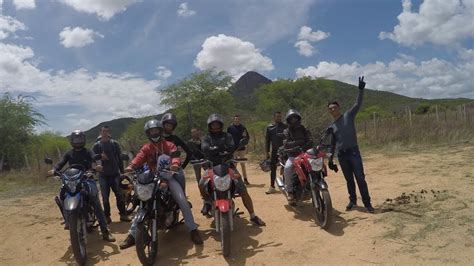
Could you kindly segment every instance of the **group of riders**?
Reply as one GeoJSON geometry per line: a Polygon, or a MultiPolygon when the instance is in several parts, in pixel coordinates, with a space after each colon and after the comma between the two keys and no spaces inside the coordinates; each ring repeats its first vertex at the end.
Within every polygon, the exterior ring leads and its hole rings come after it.
{"type": "MultiPolygon", "coordinates": [[[[120,188],[120,175],[134,171],[145,166],[152,172],[156,171],[157,158],[164,154],[171,157],[170,170],[175,173],[173,178],[167,181],[171,194],[181,210],[192,241],[195,245],[202,245],[203,241],[198,230],[186,196],[184,169],[191,160],[204,158],[216,165],[227,161],[234,156],[243,157],[245,147],[239,147],[239,141],[243,138],[249,138],[248,132],[240,122],[240,117],[236,114],[233,124],[224,131],[224,119],[219,114],[211,114],[207,120],[207,134],[201,138],[196,128],[191,131],[192,139],[187,143],[174,134],[178,121],[173,113],[166,113],[159,119],[151,119],[144,124],[144,132],[149,142],[144,144],[125,168],[122,163],[120,145],[112,139],[107,126],[102,127],[99,137],[91,150],[86,148],[86,138],[84,132],[75,129],[70,136],[70,143],[72,147],[54,167],[49,174],[53,174],[62,169],[66,163],[82,165],[86,170],[93,169],[99,173],[99,181],[104,207],[103,209],[98,196],[99,191],[94,181],[89,182],[90,194],[103,239],[110,242],[116,242],[107,225],[111,223],[109,197],[111,189],[115,194],[121,222],[131,222],[129,234],[119,246],[123,249],[133,246],[136,238],[137,218],[130,219],[127,215],[122,192],[120,188]],[[178,150],[180,146],[186,153],[186,157],[182,163],[178,150]]],[[[359,94],[355,105],[345,113],[340,113],[339,104],[335,101],[328,103],[328,111],[334,120],[327,131],[331,134],[331,154],[336,155],[346,180],[350,201],[345,210],[350,210],[357,204],[354,177],[358,185],[364,205],[369,212],[375,212],[371,204],[362,164],[362,160],[358,149],[354,121],[355,116],[361,106],[365,84],[363,77],[359,79],[359,94]]],[[[310,132],[302,123],[302,116],[297,110],[289,109],[284,120],[280,111],[273,114],[274,123],[267,127],[265,144],[268,166],[270,170],[270,186],[267,194],[274,193],[279,147],[290,150],[298,146],[305,150],[311,148],[313,144],[310,132]]],[[[236,169],[237,165],[230,165],[235,173],[234,180],[235,188],[250,216],[250,221],[257,226],[266,226],[265,222],[256,215],[251,197],[246,188],[249,183],[244,166],[242,164],[242,176],[236,169]]],[[[287,199],[290,204],[294,202],[293,187],[294,168],[293,162],[298,153],[289,151],[283,170],[287,199]]],[[[203,202],[202,215],[208,215],[212,207],[205,188],[205,178],[201,178],[201,166],[193,165],[203,202]]],[[[329,162],[329,169],[337,170],[332,155],[329,162]]],[[[63,186],[59,194],[60,200],[64,200],[65,191],[63,186]]],[[[69,224],[65,221],[66,229],[69,224]]]]}

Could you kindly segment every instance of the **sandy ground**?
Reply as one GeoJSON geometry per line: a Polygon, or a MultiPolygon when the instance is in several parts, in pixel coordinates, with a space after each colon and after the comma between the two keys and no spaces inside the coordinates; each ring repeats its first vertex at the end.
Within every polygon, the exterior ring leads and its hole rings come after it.
{"type": "MultiPolygon", "coordinates": [[[[256,165],[248,165],[250,185],[249,191],[253,198],[257,213],[267,224],[266,228],[250,225],[247,212],[236,220],[236,228],[232,235],[233,248],[231,257],[226,260],[222,257],[217,234],[210,228],[211,220],[199,215],[200,201],[195,181],[189,174],[187,185],[188,195],[195,206],[193,212],[204,239],[204,246],[194,246],[184,226],[161,234],[159,254],[156,264],[167,265],[187,264],[198,265],[218,265],[233,264],[237,265],[330,264],[472,264],[474,259],[474,146],[470,143],[456,147],[430,149],[430,152],[404,149],[380,152],[362,151],[368,183],[376,213],[368,214],[362,207],[346,213],[347,195],[345,181],[341,173],[330,173],[328,179],[335,215],[333,224],[327,232],[315,225],[310,204],[301,204],[295,208],[289,207],[281,194],[265,195],[269,180],[269,175],[256,169],[256,165]],[[397,198],[403,194],[411,196],[410,203],[405,199],[397,198]]],[[[75,264],[70,245],[68,232],[63,230],[59,213],[53,201],[54,192],[43,192],[28,196],[19,196],[0,199],[1,214],[0,219],[0,265],[54,265],[75,264]]],[[[88,264],[117,265],[139,265],[135,249],[119,250],[118,243],[107,243],[102,241],[96,230],[88,239],[88,264]]],[[[129,224],[118,222],[117,209],[113,208],[111,231],[119,242],[125,238],[129,224]]],[[[240,199],[236,204],[243,209],[240,199]]]]}

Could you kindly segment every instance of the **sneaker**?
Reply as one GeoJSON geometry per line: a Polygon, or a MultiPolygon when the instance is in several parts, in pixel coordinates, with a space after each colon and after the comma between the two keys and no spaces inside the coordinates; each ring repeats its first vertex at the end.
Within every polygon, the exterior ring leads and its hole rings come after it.
{"type": "Polygon", "coordinates": [[[108,242],[115,242],[116,240],[112,235],[109,230],[106,230],[102,231],[102,236],[103,240],[107,241],[108,242]]]}
{"type": "Polygon", "coordinates": [[[130,233],[125,240],[122,243],[121,242],[119,246],[121,250],[126,249],[130,247],[135,245],[135,240],[134,238],[130,233]]]}
{"type": "Polygon", "coordinates": [[[111,224],[112,221],[110,216],[106,216],[106,221],[108,225],[111,224]]]}
{"type": "Polygon", "coordinates": [[[268,190],[269,191],[264,192],[267,194],[272,194],[276,192],[276,189],[274,187],[270,186],[268,190]]]}
{"type": "Polygon", "coordinates": [[[246,185],[250,185],[250,184],[247,178],[244,178],[244,182],[246,185]]]}
{"type": "Polygon", "coordinates": [[[356,206],[358,205],[354,202],[352,201],[350,201],[346,207],[346,211],[350,211],[356,206]]]}
{"type": "Polygon", "coordinates": [[[293,193],[288,193],[287,198],[287,199],[289,203],[293,203],[295,201],[295,197],[294,197],[293,193]]]}
{"type": "Polygon", "coordinates": [[[375,211],[375,209],[370,205],[366,207],[367,211],[370,213],[374,213],[375,211]]]}
{"type": "Polygon", "coordinates": [[[266,223],[257,216],[254,216],[256,217],[250,219],[250,221],[252,221],[255,225],[262,226],[266,226],[266,223]]]}
{"type": "Polygon", "coordinates": [[[192,242],[197,245],[202,245],[203,243],[203,241],[200,235],[198,230],[196,229],[195,229],[190,232],[192,242]]]}
{"type": "Polygon", "coordinates": [[[212,207],[210,203],[209,202],[205,202],[204,201],[203,206],[201,210],[202,215],[207,216],[207,218],[210,214],[211,209],[212,211],[212,207]]]}
{"type": "Polygon", "coordinates": [[[125,222],[129,222],[132,220],[126,215],[120,215],[120,221],[125,222]]]}

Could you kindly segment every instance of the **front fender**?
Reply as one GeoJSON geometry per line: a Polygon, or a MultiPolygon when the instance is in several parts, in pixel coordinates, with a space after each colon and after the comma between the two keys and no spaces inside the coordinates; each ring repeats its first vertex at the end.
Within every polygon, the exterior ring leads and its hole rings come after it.
{"type": "Polygon", "coordinates": [[[226,199],[217,199],[215,203],[216,208],[221,212],[228,212],[230,208],[230,200],[226,199]]]}
{"type": "Polygon", "coordinates": [[[321,190],[328,189],[328,185],[323,176],[323,173],[321,172],[312,172],[312,175],[313,181],[321,190]]]}
{"type": "Polygon", "coordinates": [[[67,194],[67,195],[63,202],[64,210],[69,211],[75,210],[78,207],[81,200],[81,194],[79,193],[74,194],[76,195],[71,195],[67,194]]]}
{"type": "Polygon", "coordinates": [[[144,208],[140,208],[137,212],[136,214],[136,218],[134,218],[138,221],[136,222],[139,223],[143,222],[145,218],[148,214],[148,210],[144,208]]]}

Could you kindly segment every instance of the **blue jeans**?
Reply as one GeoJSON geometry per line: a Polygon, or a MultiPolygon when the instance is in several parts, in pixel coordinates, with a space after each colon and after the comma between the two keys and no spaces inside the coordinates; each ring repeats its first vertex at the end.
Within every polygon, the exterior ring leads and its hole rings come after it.
{"type": "Polygon", "coordinates": [[[99,180],[102,197],[104,209],[105,216],[110,216],[111,214],[109,199],[110,195],[110,189],[114,192],[116,199],[116,204],[120,215],[126,215],[125,205],[123,193],[120,187],[120,176],[119,174],[111,176],[105,176],[101,174],[99,176],[99,180]]]}
{"type": "Polygon", "coordinates": [[[357,146],[352,148],[340,151],[339,150],[338,156],[338,160],[343,173],[346,180],[348,193],[349,193],[349,198],[351,202],[356,203],[357,199],[354,177],[357,183],[361,196],[363,203],[365,207],[371,206],[371,200],[369,195],[368,186],[366,182],[365,177],[362,160],[359,149],[357,146]]]}

